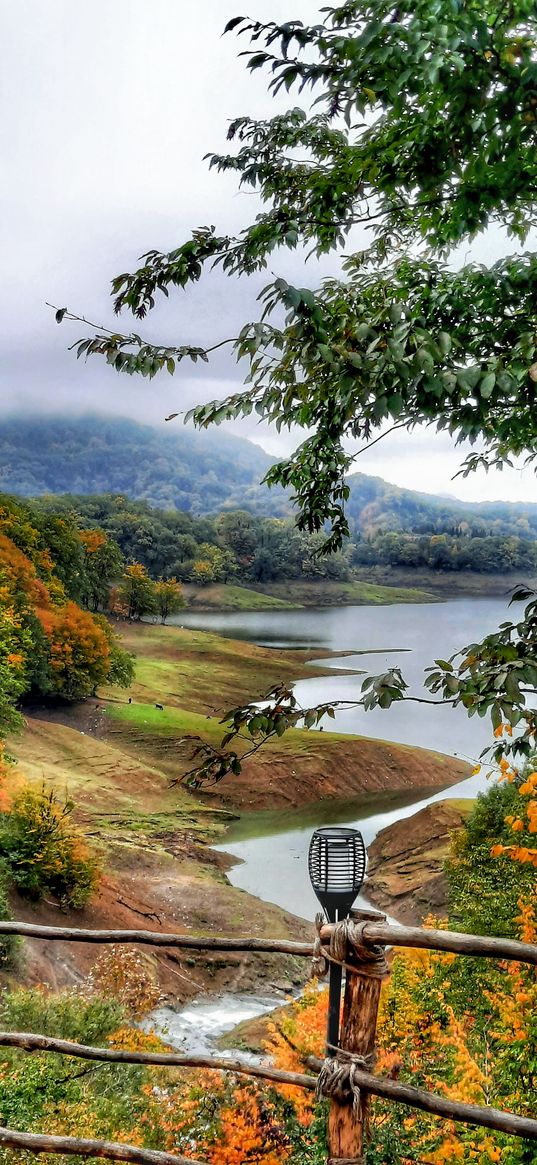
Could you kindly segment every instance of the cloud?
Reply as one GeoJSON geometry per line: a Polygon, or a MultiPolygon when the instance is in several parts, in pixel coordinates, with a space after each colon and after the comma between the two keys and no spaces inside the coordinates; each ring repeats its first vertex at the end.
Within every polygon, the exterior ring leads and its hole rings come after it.
{"type": "MultiPolygon", "coordinates": [[[[185,238],[193,227],[214,222],[219,229],[236,230],[257,211],[255,195],[237,192],[235,178],[210,172],[202,156],[211,149],[225,151],[227,121],[238,114],[267,115],[266,83],[261,73],[248,74],[238,56],[241,46],[234,36],[220,36],[225,22],[237,12],[236,0],[205,0],[201,6],[173,0],[94,0],[89,9],[65,0],[21,0],[3,10],[3,65],[0,88],[3,113],[0,136],[4,181],[0,194],[0,238],[4,276],[0,293],[4,337],[0,373],[2,411],[104,410],[161,425],[167,413],[237,390],[243,378],[231,354],[222,348],[208,367],[183,365],[173,381],[164,374],[152,382],[120,377],[98,359],[78,364],[66,347],[86,331],[82,325],[57,326],[45,300],[83,313],[100,325],[113,321],[108,291],[111,276],[134,267],[140,254],[150,248],[169,249],[185,238]]],[[[532,484],[527,472],[452,483],[460,458],[447,439],[422,432],[391,437],[357,460],[356,467],[403,485],[473,497],[527,497],[532,484]]],[[[236,333],[242,322],[257,315],[256,296],[271,273],[232,283],[217,271],[188,291],[162,304],[142,328],[150,340],[212,342],[236,333]]],[[[307,264],[299,254],[275,256],[272,266],[301,284],[314,285],[320,276],[338,271],[335,257],[307,264]]],[[[306,435],[295,432],[280,435],[251,418],[232,426],[276,456],[286,455],[306,435]]],[[[252,0],[248,11],[259,19],[289,18],[288,0],[252,0]]],[[[318,20],[318,0],[293,0],[293,15],[306,21],[318,20]]],[[[480,258],[501,251],[500,237],[481,245],[480,258]]],[[[272,109],[286,105],[284,94],[272,109]]]]}

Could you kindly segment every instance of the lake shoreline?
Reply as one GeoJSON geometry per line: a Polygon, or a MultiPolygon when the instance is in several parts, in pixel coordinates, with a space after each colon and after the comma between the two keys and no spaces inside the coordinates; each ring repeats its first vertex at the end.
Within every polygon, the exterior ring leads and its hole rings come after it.
{"type": "MultiPolygon", "coordinates": [[[[455,572],[380,566],[368,568],[355,568],[352,578],[344,582],[329,580],[289,580],[284,582],[247,584],[219,583],[201,587],[188,583],[183,584],[183,591],[186,599],[185,614],[202,613],[258,612],[284,610],[323,610],[328,608],[358,606],[389,606],[404,603],[416,604],[441,603],[456,599],[506,598],[520,581],[519,574],[480,574],[471,571],[455,572]]],[[[183,618],[180,612],[175,621],[180,624],[183,618]]],[[[533,585],[537,580],[530,580],[528,585],[533,585]]]]}
{"type": "MultiPolygon", "coordinates": [[[[348,606],[380,606],[404,603],[421,603],[442,602],[443,598],[430,591],[411,585],[402,586],[373,583],[365,579],[353,578],[343,582],[327,580],[296,580],[267,584],[256,583],[248,586],[230,583],[216,583],[200,586],[185,582],[181,588],[186,601],[185,612],[215,613],[284,610],[321,609],[348,606]]],[[[181,623],[181,612],[173,621],[181,623]]]]}
{"type": "MultiPolygon", "coordinates": [[[[228,875],[233,884],[262,900],[272,901],[300,916],[313,918],[316,907],[304,882],[309,838],[314,828],[322,824],[351,825],[362,830],[368,846],[378,833],[400,819],[406,832],[410,819],[428,804],[455,799],[472,800],[483,787],[484,775],[470,775],[475,759],[490,740],[488,723],[468,720],[464,711],[402,704],[386,712],[362,714],[359,735],[356,730],[357,709],[336,710],[335,730],[357,745],[357,755],[366,760],[369,746],[377,750],[382,743],[393,752],[393,769],[374,790],[365,786],[345,805],[335,793],[313,803],[311,786],[295,810],[290,803],[278,812],[263,811],[262,805],[243,804],[239,821],[231,824],[218,848],[232,857],[228,875]],[[428,755],[442,756],[445,767],[443,780],[434,788],[424,786],[414,765],[411,784],[402,793],[397,771],[402,738],[413,760],[426,754],[421,749],[433,739],[439,743],[428,755]],[[468,752],[469,761],[453,755],[455,748],[468,752]],[[453,776],[453,766],[460,766],[462,781],[453,776]],[[292,883],[298,879],[303,888],[295,893],[292,883]],[[398,808],[390,811],[390,799],[398,808]]],[[[285,612],[239,618],[208,616],[202,621],[225,635],[243,634],[245,638],[289,650],[292,641],[302,647],[314,634],[318,647],[307,647],[319,664],[322,644],[325,664],[332,676],[297,680],[293,689],[303,708],[324,700],[348,699],[357,688],[355,678],[337,670],[338,658],[377,673],[397,664],[412,681],[411,691],[418,693],[424,667],[432,662],[432,654],[448,658],[456,647],[492,630],[508,613],[503,595],[499,600],[456,600],[438,606],[386,608],[381,611],[302,612],[291,619],[285,612]],[[353,662],[348,657],[348,643],[356,642],[353,662]],[[397,643],[397,648],[381,647],[380,643],[397,643]],[[329,643],[333,649],[332,657],[326,655],[329,643]]]]}

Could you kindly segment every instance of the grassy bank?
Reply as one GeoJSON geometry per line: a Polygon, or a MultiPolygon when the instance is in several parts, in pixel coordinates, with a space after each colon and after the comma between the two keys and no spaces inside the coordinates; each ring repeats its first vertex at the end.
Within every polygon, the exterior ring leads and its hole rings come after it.
{"type": "Polygon", "coordinates": [[[203,610],[243,611],[292,608],[296,605],[292,602],[268,593],[264,593],[247,587],[231,584],[221,583],[203,587],[195,586],[191,584],[184,584],[183,591],[188,607],[203,610]]]}
{"type": "Polygon", "coordinates": [[[325,580],[298,580],[256,585],[254,589],[227,584],[220,584],[207,587],[197,587],[187,584],[184,589],[188,607],[200,610],[233,610],[238,611],[352,605],[385,605],[397,603],[419,603],[437,601],[437,597],[431,592],[412,585],[404,586],[392,586],[360,579],[344,582],[325,580]]]}
{"type": "Polygon", "coordinates": [[[413,585],[401,586],[382,585],[380,583],[358,579],[346,582],[301,580],[274,584],[262,588],[263,592],[278,597],[286,595],[290,604],[303,606],[362,605],[387,605],[399,603],[423,603],[438,601],[433,593],[413,585]]]}
{"type": "MultiPolygon", "coordinates": [[[[137,672],[130,703],[112,698],[106,705],[106,736],[159,768],[174,779],[194,766],[196,749],[202,741],[217,746],[224,731],[221,720],[227,710],[246,700],[263,696],[272,684],[313,676],[334,675],[317,665],[313,668],[307,662],[307,653],[269,649],[186,628],[143,626],[125,629],[125,645],[137,653],[137,672]],[[163,705],[163,712],[154,707],[155,701],[163,705]]],[[[443,787],[467,772],[467,766],[451,758],[418,748],[335,733],[295,730],[270,743],[249,761],[241,776],[231,776],[205,793],[205,801],[236,810],[295,807],[326,798],[348,798],[367,793],[443,787]]]]}
{"type": "MultiPolygon", "coordinates": [[[[110,734],[102,702],[91,700],[69,713],[35,714],[28,721],[24,736],[13,743],[19,759],[11,780],[18,781],[21,773],[32,782],[54,786],[60,796],[67,795],[76,803],[75,817],[92,845],[100,852],[104,873],[97,894],[83,911],[65,910],[61,913],[51,900],[33,904],[14,896],[13,905],[16,918],[52,925],[59,924],[109,929],[145,927],[152,930],[236,935],[251,934],[306,938],[312,928],[288,913],[232,888],[226,876],[227,858],[211,849],[210,842],[221,841],[231,815],[220,807],[194,800],[183,788],[169,786],[173,765],[162,767],[158,762],[162,736],[155,733],[152,763],[146,760],[130,723],[124,736],[110,734]]],[[[174,1005],[205,991],[268,989],[274,980],[286,982],[289,990],[300,980],[305,968],[295,960],[282,956],[252,957],[222,953],[176,952],[164,950],[143,955],[153,965],[162,990],[174,1005]]],[[[29,984],[47,982],[54,989],[79,984],[102,950],[96,945],[26,941],[22,979],[29,984]]]]}
{"type": "MultiPolygon", "coordinates": [[[[520,581],[520,572],[496,574],[487,574],[470,571],[442,571],[419,568],[403,568],[384,566],[356,568],[356,575],[359,581],[364,583],[385,586],[391,589],[415,587],[432,593],[433,598],[447,599],[459,596],[470,597],[503,596],[507,599],[510,593],[520,581]]],[[[537,585],[537,580],[525,579],[529,586],[537,585]]]]}

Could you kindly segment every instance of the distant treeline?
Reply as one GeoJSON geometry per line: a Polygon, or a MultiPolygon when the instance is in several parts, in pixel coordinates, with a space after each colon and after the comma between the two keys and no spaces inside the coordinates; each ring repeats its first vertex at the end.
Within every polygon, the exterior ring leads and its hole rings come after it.
{"type": "Polygon", "coordinates": [[[480,573],[507,573],[511,571],[535,572],[537,568],[537,541],[515,535],[483,534],[477,537],[468,533],[427,535],[390,532],[359,540],[352,548],[351,559],[353,565],[359,566],[380,564],[410,568],[425,568],[449,572],[474,571],[480,573]]]}
{"type": "Polygon", "coordinates": [[[300,534],[292,519],[259,518],[246,511],[231,511],[212,517],[194,517],[189,513],[174,510],[164,511],[153,508],[144,502],[135,502],[123,496],[64,496],[34,498],[31,504],[45,512],[65,515],[68,520],[81,526],[99,529],[115,542],[126,562],[142,564],[153,579],[173,577],[182,582],[206,583],[232,581],[260,583],[289,579],[322,577],[332,579],[346,579],[351,575],[350,544],[344,552],[325,557],[317,556],[324,536],[300,534]]]}
{"type": "Polygon", "coordinates": [[[497,519],[478,534],[474,525],[462,520],[453,531],[439,533],[375,532],[350,539],[341,552],[325,557],[318,554],[324,536],[299,533],[292,519],[262,518],[237,509],[210,517],[195,517],[187,512],[157,510],[147,503],[111,495],[85,496],[66,495],[36,499],[31,505],[43,512],[60,514],[78,527],[102,530],[120,551],[119,562],[142,564],[153,579],[175,578],[180,582],[207,583],[233,581],[247,585],[299,579],[329,579],[342,581],[352,578],[354,567],[380,564],[448,571],[474,571],[482,573],[537,572],[537,540],[527,523],[508,534],[497,533],[497,519]]]}

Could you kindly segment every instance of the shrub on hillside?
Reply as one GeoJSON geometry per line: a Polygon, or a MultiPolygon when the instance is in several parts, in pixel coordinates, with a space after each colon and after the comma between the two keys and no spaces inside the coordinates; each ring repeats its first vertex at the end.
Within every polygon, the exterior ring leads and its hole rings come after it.
{"type": "MultiPolygon", "coordinates": [[[[79,1060],[55,1054],[36,1052],[30,1056],[18,1049],[3,1048],[2,1053],[2,1071],[0,1075],[0,1110],[4,1124],[23,1130],[103,1137],[113,1140],[112,1128],[119,1114],[118,1127],[128,1128],[128,1111],[132,1111],[132,1087],[128,1087],[129,1067],[124,1065],[81,1064],[79,1060]],[[118,1102],[127,1077],[127,1085],[124,1112],[118,1102]],[[96,1107],[100,1108],[100,1128],[96,1116],[96,1107]]],[[[101,1046],[106,1044],[112,1032],[124,1022],[124,1014],[118,1003],[97,998],[89,1000],[73,989],[54,994],[41,987],[4,992],[0,1000],[0,1024],[4,1030],[35,1032],[80,1043],[101,1046]]],[[[12,1165],[26,1157],[7,1149],[0,1149],[0,1165],[12,1165]]]]}
{"type": "Polygon", "coordinates": [[[3,993],[0,1004],[0,1023],[5,1030],[38,1032],[48,1036],[91,1045],[104,1045],[112,1033],[125,1022],[125,1012],[118,1000],[104,999],[96,995],[90,998],[75,989],[67,989],[54,994],[42,986],[31,988],[23,988],[3,993]]]}
{"type": "Polygon", "coordinates": [[[90,851],[81,833],[72,821],[73,803],[68,801],[62,804],[52,790],[24,785],[15,797],[10,810],[0,816],[0,855],[8,865],[14,884],[21,893],[36,901],[49,892],[63,905],[81,908],[88,902],[99,881],[99,864],[96,855],[90,851]]]}
{"type": "MultiPolygon", "coordinates": [[[[530,864],[524,865],[514,862],[508,854],[497,856],[492,853],[494,846],[512,841],[511,829],[506,819],[519,811],[521,799],[519,791],[523,781],[523,775],[510,782],[494,783],[483,793],[479,794],[472,811],[463,828],[453,836],[450,854],[445,866],[448,882],[449,915],[452,926],[475,933],[515,937],[519,898],[531,900],[535,886],[535,870],[530,864]]],[[[526,835],[522,833],[517,837],[523,841],[526,835]]]]}
{"type": "Polygon", "coordinates": [[[90,996],[95,994],[106,999],[116,999],[131,1018],[140,1019],[158,1005],[161,995],[152,967],[147,957],[142,955],[139,951],[114,944],[100,955],[96,961],[88,978],[87,985],[90,996]]]}

